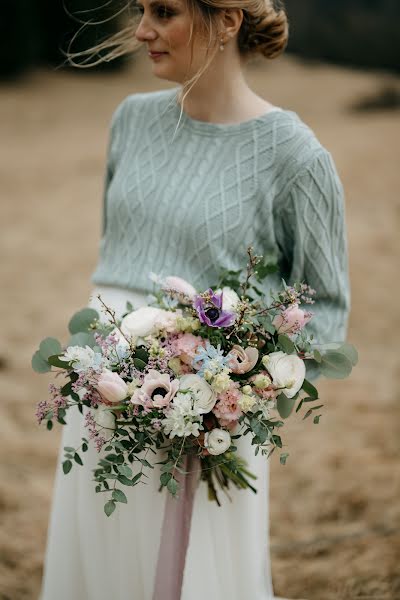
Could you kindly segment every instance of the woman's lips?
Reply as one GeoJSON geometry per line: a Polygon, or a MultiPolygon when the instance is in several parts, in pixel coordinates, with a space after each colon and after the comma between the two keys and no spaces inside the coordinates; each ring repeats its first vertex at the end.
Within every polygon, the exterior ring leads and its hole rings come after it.
{"type": "Polygon", "coordinates": [[[168,53],[164,52],[155,52],[149,51],[148,54],[150,58],[155,59],[160,57],[168,53]]]}

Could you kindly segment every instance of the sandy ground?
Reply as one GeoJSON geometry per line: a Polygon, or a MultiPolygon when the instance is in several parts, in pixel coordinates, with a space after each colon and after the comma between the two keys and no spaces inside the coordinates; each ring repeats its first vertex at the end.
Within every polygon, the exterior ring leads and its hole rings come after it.
{"type": "MultiPolygon", "coordinates": [[[[360,349],[360,364],[349,381],[320,384],[326,406],[319,427],[296,417],[288,426],[289,460],[285,468],[273,459],[271,481],[271,536],[274,585],[279,596],[312,600],[398,600],[400,596],[400,474],[399,470],[400,426],[398,343],[399,325],[397,263],[400,226],[398,144],[400,129],[399,113],[389,111],[354,113],[349,108],[354,101],[374,93],[386,79],[384,75],[302,63],[286,57],[271,64],[257,63],[250,67],[247,74],[252,87],[271,102],[297,112],[332,153],[346,190],[353,305],[348,338],[360,349]]],[[[75,309],[86,304],[90,289],[89,276],[94,268],[100,229],[104,161],[109,119],[115,106],[127,93],[156,89],[165,83],[149,76],[150,65],[142,59],[122,73],[105,75],[38,71],[16,84],[0,87],[1,251],[1,387],[0,420],[1,460],[0,599],[5,600],[36,600],[41,577],[47,524],[60,426],[50,434],[35,424],[34,413],[36,403],[47,396],[48,378],[30,372],[30,358],[39,341],[48,334],[64,339],[67,320],[75,309]]]]}

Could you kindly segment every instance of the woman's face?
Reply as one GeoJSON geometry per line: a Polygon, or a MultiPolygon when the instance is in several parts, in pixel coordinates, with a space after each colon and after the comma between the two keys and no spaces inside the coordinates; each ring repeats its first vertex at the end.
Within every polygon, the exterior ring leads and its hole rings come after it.
{"type": "Polygon", "coordinates": [[[136,4],[142,16],[135,35],[138,40],[146,44],[149,57],[152,62],[154,75],[160,78],[181,83],[196,74],[205,63],[207,54],[207,41],[194,32],[190,42],[192,19],[186,0],[138,0],[136,4]],[[193,42],[193,59],[191,47],[193,42]]]}

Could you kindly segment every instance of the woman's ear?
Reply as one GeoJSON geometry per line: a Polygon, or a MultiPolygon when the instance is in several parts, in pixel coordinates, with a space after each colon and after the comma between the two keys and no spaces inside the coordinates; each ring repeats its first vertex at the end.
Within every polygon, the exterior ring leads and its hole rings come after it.
{"type": "Polygon", "coordinates": [[[243,20],[243,10],[236,8],[232,8],[223,10],[221,16],[221,35],[224,35],[232,39],[239,31],[243,20]]]}

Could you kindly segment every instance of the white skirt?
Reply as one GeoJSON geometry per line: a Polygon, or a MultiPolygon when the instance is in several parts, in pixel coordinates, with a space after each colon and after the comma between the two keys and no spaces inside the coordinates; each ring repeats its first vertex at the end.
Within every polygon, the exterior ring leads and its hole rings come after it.
{"type": "MultiPolygon", "coordinates": [[[[105,517],[103,492],[96,495],[91,473],[100,458],[93,446],[83,455],[85,466],[74,465],[70,473],[64,476],[61,464],[64,459],[63,446],[79,447],[82,437],[88,437],[80,412],[76,408],[67,413],[67,423],[63,429],[54,487],[41,596],[42,600],[152,600],[153,587],[167,490],[159,491],[159,469],[149,470],[146,484],[123,488],[129,504],[119,504],[111,517],[105,517]]],[[[206,482],[201,482],[196,492],[181,600],[273,600],[270,563],[268,521],[269,517],[268,500],[269,463],[265,457],[255,455],[248,436],[237,444],[239,453],[248,460],[249,469],[259,478],[253,483],[258,491],[231,489],[232,503],[221,493],[222,507],[208,500],[206,482]]],[[[146,304],[146,296],[140,293],[109,286],[97,286],[92,292],[89,305],[98,308],[97,292],[119,314],[125,311],[127,299],[137,308],[146,304]]]]}

